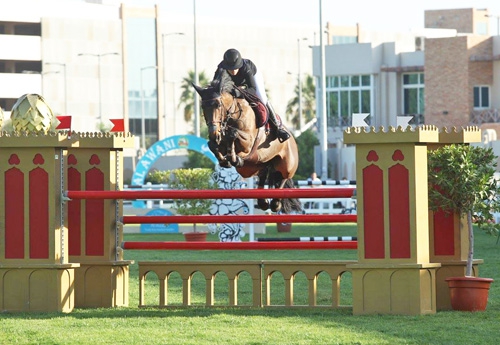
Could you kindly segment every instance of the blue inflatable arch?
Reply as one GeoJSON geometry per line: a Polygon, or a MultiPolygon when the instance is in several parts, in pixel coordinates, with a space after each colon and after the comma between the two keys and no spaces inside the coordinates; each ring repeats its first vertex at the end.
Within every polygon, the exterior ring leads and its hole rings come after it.
{"type": "Polygon", "coordinates": [[[179,149],[186,149],[195,151],[204,155],[210,159],[216,166],[218,163],[217,159],[208,147],[208,140],[192,135],[174,135],[166,138],[153,144],[145,153],[142,158],[138,162],[136,168],[132,176],[131,183],[133,185],[143,185],[151,166],[162,156],[169,151],[179,149]]]}

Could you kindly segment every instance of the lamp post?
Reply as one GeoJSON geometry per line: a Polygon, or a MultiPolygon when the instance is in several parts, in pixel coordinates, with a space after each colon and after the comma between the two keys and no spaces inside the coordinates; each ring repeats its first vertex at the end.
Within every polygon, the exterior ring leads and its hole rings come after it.
{"type": "MultiPolygon", "coordinates": [[[[197,46],[196,23],[196,0],[193,0],[193,7],[194,29],[194,84],[197,85],[199,84],[199,79],[197,69],[197,46]]],[[[194,93],[194,111],[195,119],[194,130],[195,136],[200,137],[200,125],[199,102],[199,96],[197,92],[193,91],[194,93]]]]}
{"type": "Polygon", "coordinates": [[[494,18],[496,18],[497,22],[497,36],[499,36],[500,34],[500,15],[495,15],[485,14],[485,17],[494,18]]]}
{"type": "Polygon", "coordinates": [[[147,67],[142,67],[140,70],[140,85],[141,107],[141,144],[142,148],[145,152],[146,149],[145,130],[145,108],[144,101],[143,80],[143,71],[149,69],[156,69],[159,67],[155,66],[145,66],[147,67]]]}
{"type": "Polygon", "coordinates": [[[119,53],[115,52],[110,52],[108,53],[97,54],[87,53],[79,53],[78,56],[90,56],[97,57],[98,61],[98,83],[99,103],[99,123],[102,122],[102,108],[101,87],[101,57],[111,55],[119,55],[119,53]]]}
{"type": "MultiPolygon", "coordinates": [[[[298,125],[299,131],[301,131],[303,126],[302,112],[302,87],[301,82],[300,67],[296,77],[297,78],[298,88],[298,125]]],[[[290,75],[294,75],[294,73],[292,72],[286,72],[290,75]]]]}
{"type": "MultiPolygon", "coordinates": [[[[163,73],[164,95],[164,116],[165,128],[165,132],[164,134],[165,138],[168,137],[167,132],[168,125],[167,122],[167,112],[166,107],[167,109],[166,101],[167,97],[166,82],[167,78],[166,77],[166,65],[165,61],[166,51],[165,46],[166,48],[165,39],[167,36],[178,35],[184,35],[184,33],[182,32],[175,32],[171,33],[168,33],[162,34],[163,52],[163,73]]],[[[175,106],[175,99],[173,99],[173,102],[175,106]]],[[[175,131],[174,129],[174,133],[175,135],[175,131]]]]}
{"type": "Polygon", "coordinates": [[[319,97],[320,115],[318,119],[321,127],[321,141],[320,139],[321,147],[321,178],[325,180],[328,179],[328,149],[327,126],[326,103],[326,84],[325,49],[323,29],[324,30],[323,25],[324,21],[323,4],[323,0],[319,0],[319,15],[320,49],[320,63],[321,67],[320,72],[320,92],[319,97]]]}
{"type": "Polygon", "coordinates": [[[298,98],[299,114],[299,129],[302,130],[303,126],[303,120],[302,99],[302,88],[301,77],[301,73],[300,42],[305,40],[306,42],[307,38],[298,38],[297,40],[298,56],[298,88],[299,96],[298,94],[299,100],[298,98]]]}
{"type": "Polygon", "coordinates": [[[63,67],[64,87],[64,110],[65,114],[68,114],[67,107],[68,102],[67,101],[67,83],[66,64],[64,63],[57,63],[47,62],[44,64],[48,65],[52,65],[59,66],[63,67]]]}

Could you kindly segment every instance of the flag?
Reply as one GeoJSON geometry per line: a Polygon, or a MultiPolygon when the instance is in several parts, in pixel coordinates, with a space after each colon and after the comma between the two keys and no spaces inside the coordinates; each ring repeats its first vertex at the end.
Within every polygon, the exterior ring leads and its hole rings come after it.
{"type": "Polygon", "coordinates": [[[369,125],[365,122],[365,119],[371,114],[367,113],[353,113],[352,116],[352,127],[365,127],[369,125]]]}
{"type": "Polygon", "coordinates": [[[110,119],[114,126],[113,127],[110,131],[113,132],[123,132],[125,131],[124,124],[124,119],[110,119]]]}
{"type": "Polygon", "coordinates": [[[57,120],[60,122],[56,128],[57,129],[66,129],[71,130],[71,116],[67,115],[62,115],[64,116],[56,116],[57,120]]]}

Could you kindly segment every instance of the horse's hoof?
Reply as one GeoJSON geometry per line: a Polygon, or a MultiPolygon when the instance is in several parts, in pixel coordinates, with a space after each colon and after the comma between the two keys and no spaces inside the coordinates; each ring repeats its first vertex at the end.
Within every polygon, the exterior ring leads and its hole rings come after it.
{"type": "Polygon", "coordinates": [[[236,167],[243,167],[244,163],[243,159],[242,158],[238,156],[237,159],[237,163],[236,167]]]}
{"type": "Polygon", "coordinates": [[[234,167],[239,168],[237,167],[242,167],[244,164],[243,158],[242,160],[241,157],[237,156],[236,159],[236,161],[231,161],[231,163],[234,167]]]}
{"type": "Polygon", "coordinates": [[[272,211],[275,212],[279,212],[281,210],[282,206],[282,204],[280,200],[278,199],[273,199],[271,202],[270,206],[272,211]]]}
{"type": "Polygon", "coordinates": [[[226,161],[219,162],[219,165],[224,168],[231,168],[232,166],[229,161],[225,160],[226,161]]]}
{"type": "Polygon", "coordinates": [[[258,199],[257,201],[257,205],[260,206],[258,207],[264,211],[266,211],[269,207],[269,203],[267,199],[258,199]]]}

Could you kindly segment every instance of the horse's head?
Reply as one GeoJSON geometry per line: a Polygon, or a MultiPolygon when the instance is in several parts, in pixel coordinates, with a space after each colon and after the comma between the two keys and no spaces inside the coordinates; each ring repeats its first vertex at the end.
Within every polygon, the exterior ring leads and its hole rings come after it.
{"type": "Polygon", "coordinates": [[[234,110],[235,104],[234,97],[228,93],[228,89],[221,80],[214,80],[210,85],[204,88],[193,84],[193,86],[201,98],[201,105],[205,121],[207,125],[208,129],[209,138],[220,144],[222,133],[222,126],[226,123],[228,116],[234,110]]]}

